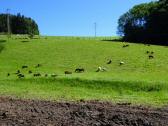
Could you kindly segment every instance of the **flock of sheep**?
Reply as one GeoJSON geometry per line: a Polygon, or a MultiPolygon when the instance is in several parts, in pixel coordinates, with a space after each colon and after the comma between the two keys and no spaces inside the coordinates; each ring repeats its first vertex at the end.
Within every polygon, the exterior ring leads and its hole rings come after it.
{"type": "MultiPolygon", "coordinates": [[[[30,70],[28,70],[28,66],[27,65],[23,65],[21,68],[22,70],[24,69],[26,69],[28,74],[34,75],[32,76],[35,77],[41,77],[42,75],[42,74],[38,72],[39,73],[34,73],[30,70]]],[[[15,73],[11,73],[13,74],[17,75],[18,78],[24,78],[25,76],[21,71],[21,70],[17,70],[15,73]]],[[[107,68],[100,66],[99,66],[95,72],[103,72],[107,71],[107,68]]],[[[149,59],[153,59],[154,57],[154,52],[152,51],[146,51],[146,54],[148,54],[149,59]]],[[[76,68],[74,72],[77,73],[81,73],[85,72],[85,69],[83,68],[76,68]]],[[[42,76],[46,77],[50,77],[48,76],[52,77],[55,77],[59,75],[56,74],[45,74],[42,76]]],[[[108,60],[106,64],[108,65],[112,63],[112,59],[108,60]]],[[[64,74],[72,74],[72,72],[70,71],[64,71],[64,74]]],[[[120,67],[121,66],[125,64],[125,63],[126,62],[122,61],[120,62],[119,63],[120,67]]],[[[42,67],[42,65],[40,64],[38,64],[34,67],[37,68],[42,67]]],[[[129,47],[128,43],[127,45],[124,45],[121,47],[126,48],[124,47],[129,47]]],[[[12,74],[10,73],[8,73],[7,72],[7,77],[8,77],[12,74]]],[[[150,46],[149,44],[148,46],[150,46]]]]}
{"type": "MultiPolygon", "coordinates": [[[[30,71],[29,68],[27,65],[23,65],[21,68],[23,71],[23,68],[25,72],[25,69],[27,73],[32,75],[34,77],[40,77],[43,75],[41,73],[37,72],[33,73],[31,69],[30,71]]],[[[11,76],[13,74],[17,76],[19,78],[25,78],[25,75],[20,71],[22,70],[18,70],[14,73],[7,73],[7,77],[11,76]]],[[[99,66],[95,72],[104,72],[108,70],[104,67],[99,66]]],[[[74,72],[77,73],[81,73],[85,72],[85,69],[83,68],[76,68],[74,72]]],[[[55,77],[58,75],[56,74],[45,74],[42,76],[47,77],[51,76],[49,77],[55,77]]],[[[64,71],[64,74],[72,74],[72,72],[70,71],[64,71]]],[[[42,67],[42,65],[40,64],[38,64],[34,67],[37,68],[42,67]]],[[[111,58],[107,63],[107,64],[111,64],[112,62],[111,58]]],[[[125,62],[120,62],[120,65],[123,65],[124,63],[125,62]]]]}
{"type": "MultiPolygon", "coordinates": [[[[34,75],[32,76],[37,77],[41,76],[41,74],[39,73],[35,73],[33,74],[33,72],[30,70],[28,70],[28,66],[26,65],[24,65],[20,68],[23,69],[27,69],[28,71],[27,70],[28,74],[32,74],[34,75]]],[[[26,76],[20,71],[22,70],[18,70],[14,73],[12,73],[18,76],[18,78],[24,78],[26,76]]],[[[41,64],[38,64],[34,67],[37,68],[38,68],[42,66],[41,64]]],[[[11,74],[9,73],[7,73],[8,78],[11,74]]]]}

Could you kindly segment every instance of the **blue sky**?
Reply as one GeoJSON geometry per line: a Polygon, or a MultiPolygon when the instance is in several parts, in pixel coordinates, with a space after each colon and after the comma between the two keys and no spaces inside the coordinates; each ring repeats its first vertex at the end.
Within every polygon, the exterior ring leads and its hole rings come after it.
{"type": "Polygon", "coordinates": [[[32,17],[38,24],[39,26],[40,32],[42,35],[73,36],[93,36],[94,34],[94,22],[98,23],[97,24],[97,35],[100,36],[112,36],[116,35],[117,29],[117,21],[120,16],[121,15],[135,5],[138,4],[146,2],[150,2],[152,0],[0,0],[0,13],[5,13],[7,8],[9,8],[11,13],[14,14],[20,13],[28,17],[32,17]]]}

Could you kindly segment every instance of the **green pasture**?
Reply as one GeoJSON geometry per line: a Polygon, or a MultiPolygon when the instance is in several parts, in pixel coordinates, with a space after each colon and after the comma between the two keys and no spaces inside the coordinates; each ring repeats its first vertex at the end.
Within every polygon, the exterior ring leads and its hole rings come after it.
{"type": "Polygon", "coordinates": [[[117,37],[113,38],[109,37],[100,37],[96,38],[92,37],[55,37],[37,36],[33,39],[28,39],[24,36],[12,36],[12,38],[7,39],[6,37],[1,35],[0,38],[0,96],[9,96],[23,98],[57,100],[102,100],[116,102],[131,102],[137,104],[145,104],[162,105],[168,103],[168,48],[164,46],[137,44],[123,42],[107,41],[103,41],[101,40],[117,39],[117,37]],[[19,79],[14,73],[19,69],[25,76],[25,78],[19,79]],[[107,68],[107,72],[95,72],[99,66],[107,68]],[[76,73],[74,72],[76,68],[85,68],[85,73],[76,73]],[[154,59],[149,59],[147,51],[153,52],[154,59]],[[41,73],[42,77],[33,77],[33,73],[41,73]],[[65,75],[63,71],[72,71],[71,75],[65,75]],[[25,64],[29,67],[25,69],[20,68],[25,64]],[[37,64],[41,64],[42,66],[38,68],[34,68],[37,64]],[[107,64],[109,59],[113,60],[111,64],[107,64]],[[58,75],[57,77],[51,77],[52,73],[58,75]],[[129,44],[128,47],[123,48],[124,44],[129,44]],[[33,72],[32,74],[27,73],[30,69],[33,72]],[[120,65],[121,60],[126,64],[120,65]],[[48,77],[43,76],[48,73],[48,77]],[[10,72],[10,76],[6,75],[10,72]]]}

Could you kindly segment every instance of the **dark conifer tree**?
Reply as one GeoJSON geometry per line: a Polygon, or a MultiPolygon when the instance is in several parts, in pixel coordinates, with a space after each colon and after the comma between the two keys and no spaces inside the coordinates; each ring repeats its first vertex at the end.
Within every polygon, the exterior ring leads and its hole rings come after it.
{"type": "MultiPolygon", "coordinates": [[[[16,15],[10,15],[10,21],[11,33],[14,34],[28,34],[39,35],[39,31],[37,23],[32,19],[30,18],[28,18],[24,16],[19,13],[16,15]]],[[[6,33],[7,31],[7,15],[5,14],[0,14],[0,33],[6,33]]]]}

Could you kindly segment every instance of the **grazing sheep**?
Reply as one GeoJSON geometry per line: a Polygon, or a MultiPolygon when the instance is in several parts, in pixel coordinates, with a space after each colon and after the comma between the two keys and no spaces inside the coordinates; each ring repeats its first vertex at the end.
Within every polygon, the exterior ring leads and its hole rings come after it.
{"type": "Polygon", "coordinates": [[[35,77],[38,77],[42,75],[40,73],[36,73],[32,75],[35,77]]]}
{"type": "Polygon", "coordinates": [[[152,55],[147,56],[150,58],[148,59],[153,59],[155,57],[152,55]]]}
{"type": "Polygon", "coordinates": [[[103,67],[100,67],[100,65],[96,71],[97,72],[103,72],[107,71],[107,69],[103,67]]]}
{"type": "Polygon", "coordinates": [[[38,64],[34,67],[37,68],[43,66],[40,64],[38,64]]]}
{"type": "Polygon", "coordinates": [[[33,72],[30,70],[27,72],[30,74],[33,72]]]}
{"type": "Polygon", "coordinates": [[[95,71],[97,72],[100,72],[101,71],[101,67],[97,67],[99,68],[95,71]]]}
{"type": "Polygon", "coordinates": [[[145,52],[148,54],[151,52],[147,51],[145,52]]]}
{"type": "Polygon", "coordinates": [[[154,54],[154,52],[153,51],[149,52],[151,51],[146,51],[147,54],[151,53],[149,54],[154,54]]]}
{"type": "Polygon", "coordinates": [[[112,62],[112,60],[110,60],[106,63],[109,64],[113,63],[112,62]]]}
{"type": "Polygon", "coordinates": [[[55,77],[59,75],[53,74],[51,74],[51,77],[55,77]]]}
{"type": "Polygon", "coordinates": [[[25,76],[22,74],[18,74],[19,79],[20,78],[24,78],[25,76]]]}
{"type": "Polygon", "coordinates": [[[102,68],[102,72],[108,71],[107,70],[107,69],[103,67],[102,68]]]}
{"type": "Polygon", "coordinates": [[[72,72],[70,71],[66,71],[63,73],[68,74],[72,74],[72,72]]]}
{"type": "Polygon", "coordinates": [[[130,46],[127,44],[128,45],[123,45],[123,48],[130,46]]]}
{"type": "Polygon", "coordinates": [[[27,68],[29,67],[25,65],[21,67],[23,68],[21,69],[27,68]]]}
{"type": "Polygon", "coordinates": [[[63,73],[68,74],[72,74],[72,72],[70,71],[66,71],[63,73]]]}
{"type": "Polygon", "coordinates": [[[124,65],[125,64],[122,60],[120,63],[120,65],[124,65]]]}
{"type": "Polygon", "coordinates": [[[85,71],[84,68],[78,68],[76,69],[75,70],[76,73],[81,73],[85,71]]]}
{"type": "Polygon", "coordinates": [[[20,72],[20,70],[16,70],[18,71],[15,73],[13,74],[19,74],[20,72]]]}
{"type": "Polygon", "coordinates": [[[11,76],[10,75],[10,73],[7,73],[7,77],[11,76]]]}

